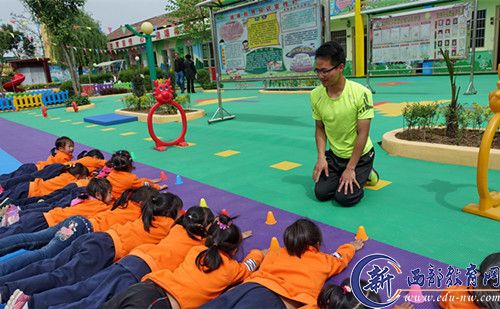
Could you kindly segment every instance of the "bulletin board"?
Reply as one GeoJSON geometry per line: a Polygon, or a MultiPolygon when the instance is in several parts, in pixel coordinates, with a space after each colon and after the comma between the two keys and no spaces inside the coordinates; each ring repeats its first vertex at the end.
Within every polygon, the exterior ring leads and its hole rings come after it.
{"type": "Polygon", "coordinates": [[[248,79],[285,78],[313,76],[315,50],[322,44],[321,2],[317,0],[268,0],[264,1],[254,2],[214,13],[216,34],[215,46],[219,52],[218,62],[220,67],[221,80],[248,79]]]}
{"type": "Polygon", "coordinates": [[[456,59],[464,59],[468,57],[470,32],[467,25],[471,15],[470,5],[466,3],[460,3],[453,6],[435,8],[417,12],[407,12],[403,14],[373,17],[371,25],[372,35],[372,63],[382,63],[405,62],[443,59],[439,49],[448,50],[451,58],[456,59]]]}

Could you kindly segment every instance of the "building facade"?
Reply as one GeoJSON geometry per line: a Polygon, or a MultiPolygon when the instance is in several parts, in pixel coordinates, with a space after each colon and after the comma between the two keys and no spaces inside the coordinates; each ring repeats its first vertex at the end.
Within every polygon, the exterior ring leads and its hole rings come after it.
{"type": "MultiPolygon", "coordinates": [[[[188,54],[192,55],[194,61],[198,68],[213,66],[213,58],[211,59],[211,44],[208,42],[201,42],[192,40],[181,33],[181,27],[179,27],[179,22],[175,19],[161,15],[131,24],[136,30],[140,31],[141,24],[145,22],[150,22],[154,28],[153,46],[155,62],[155,66],[164,70],[171,70],[175,52],[182,56],[188,54]]],[[[108,49],[113,52],[115,58],[124,58],[130,66],[139,65],[148,66],[145,48],[145,39],[134,35],[123,26],[111,32],[108,36],[108,49]]]]}
{"type": "MultiPolygon", "coordinates": [[[[383,16],[396,16],[420,11],[437,9],[441,7],[457,6],[463,3],[470,3],[471,13],[475,1],[410,0],[361,0],[361,15],[363,20],[365,39],[364,38],[365,51],[363,55],[356,55],[357,50],[355,36],[355,21],[354,12],[355,0],[332,0],[330,12],[331,20],[331,38],[341,43],[345,47],[347,58],[346,75],[358,75],[354,64],[356,56],[362,56],[365,66],[365,70],[361,75],[365,74],[368,67],[373,75],[384,74],[410,74],[418,69],[418,73],[427,72],[427,74],[446,72],[443,61],[435,61],[431,63],[427,61],[417,61],[411,64],[399,62],[391,63],[374,63],[368,60],[366,51],[369,47],[373,58],[373,32],[367,28],[369,20],[383,16]],[[367,45],[366,34],[371,36],[371,44],[367,45]],[[430,67],[427,71],[426,66],[430,67]]],[[[474,72],[494,72],[500,62],[500,2],[496,0],[478,0],[477,15],[475,59],[474,72]]],[[[456,59],[457,72],[470,72],[470,52],[467,59],[456,59]]],[[[470,33],[468,45],[469,51],[472,44],[472,25],[469,21],[467,25],[470,33]]]]}

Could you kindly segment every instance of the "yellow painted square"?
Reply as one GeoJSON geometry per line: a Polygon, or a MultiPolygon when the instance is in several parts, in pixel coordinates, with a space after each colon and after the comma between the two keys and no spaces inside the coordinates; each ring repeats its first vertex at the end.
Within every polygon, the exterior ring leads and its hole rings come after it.
{"type": "Polygon", "coordinates": [[[62,120],[59,122],[63,123],[67,122],[71,122],[71,120],[67,119],[66,120],[62,120]]]}
{"type": "Polygon", "coordinates": [[[372,190],[379,190],[391,184],[392,182],[380,179],[376,185],[375,186],[371,186],[365,185],[365,189],[372,190]]]}
{"type": "Polygon", "coordinates": [[[91,124],[93,125],[88,125],[84,127],[89,128],[95,127],[98,125],[96,124],[91,124]]]}
{"type": "Polygon", "coordinates": [[[227,151],[223,151],[221,152],[215,153],[215,155],[223,157],[228,157],[234,155],[241,153],[240,152],[232,150],[225,150],[227,151]]]}
{"type": "Polygon", "coordinates": [[[105,128],[103,129],[100,130],[104,132],[115,130],[115,128],[105,128]]]}
{"type": "Polygon", "coordinates": [[[82,122],[73,122],[72,125],[78,125],[84,123],[82,122]]]}
{"type": "Polygon", "coordinates": [[[176,145],[175,147],[181,148],[185,148],[194,146],[197,144],[193,143],[187,142],[188,145],[183,147],[176,145]]]}
{"type": "Polygon", "coordinates": [[[301,166],[302,165],[294,162],[287,161],[283,161],[281,162],[280,162],[270,166],[270,167],[286,171],[290,170],[297,167],[301,166]]]}
{"type": "Polygon", "coordinates": [[[127,136],[137,134],[137,132],[125,132],[127,133],[122,133],[119,135],[123,136],[127,136]]]}

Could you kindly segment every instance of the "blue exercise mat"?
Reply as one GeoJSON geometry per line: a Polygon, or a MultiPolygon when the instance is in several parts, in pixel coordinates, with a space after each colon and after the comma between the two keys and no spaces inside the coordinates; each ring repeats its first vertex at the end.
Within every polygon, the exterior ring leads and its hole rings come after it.
{"type": "Polygon", "coordinates": [[[0,168],[0,174],[10,173],[11,172],[17,169],[21,164],[18,160],[6,152],[1,149],[0,150],[0,163],[1,161],[0,168]]]}
{"type": "Polygon", "coordinates": [[[92,123],[105,126],[135,121],[139,120],[137,116],[129,116],[114,114],[104,114],[102,115],[93,116],[89,117],[85,117],[84,120],[86,122],[92,123]]]}

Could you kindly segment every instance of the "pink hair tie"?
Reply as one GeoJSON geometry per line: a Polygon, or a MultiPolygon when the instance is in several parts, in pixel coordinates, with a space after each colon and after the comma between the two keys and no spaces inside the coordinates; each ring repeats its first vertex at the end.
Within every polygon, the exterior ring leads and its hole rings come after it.
{"type": "Polygon", "coordinates": [[[343,291],[343,293],[344,295],[348,293],[351,293],[352,291],[351,287],[347,285],[345,285],[341,287],[343,291]]]}
{"type": "Polygon", "coordinates": [[[104,166],[99,172],[97,176],[94,178],[98,178],[98,179],[107,177],[112,170],[113,169],[107,166],[104,166]]]}
{"type": "Polygon", "coordinates": [[[70,207],[77,205],[85,201],[86,200],[95,200],[95,198],[91,196],[90,196],[86,199],[82,199],[78,197],[72,200],[70,204],[70,207]]]}
{"type": "Polygon", "coordinates": [[[225,224],[221,222],[220,221],[218,217],[215,220],[215,221],[221,230],[225,230],[229,228],[231,226],[231,222],[229,222],[226,224],[225,224]]]}

